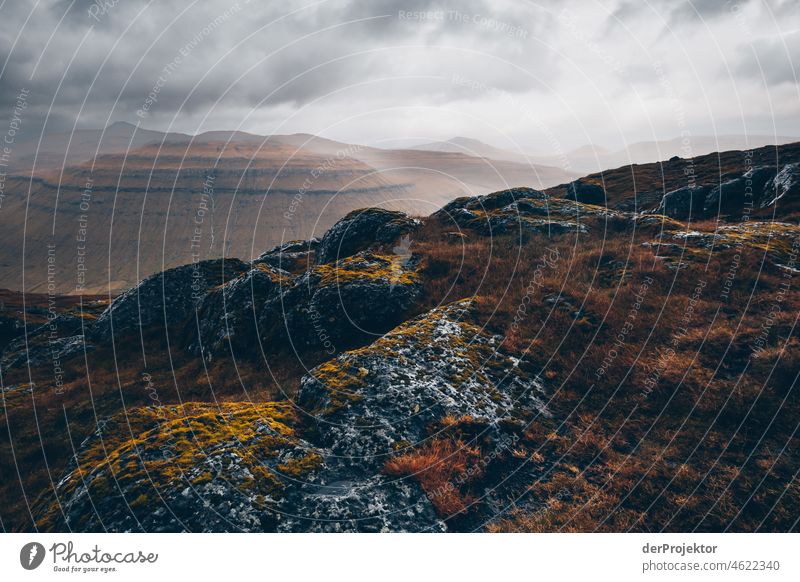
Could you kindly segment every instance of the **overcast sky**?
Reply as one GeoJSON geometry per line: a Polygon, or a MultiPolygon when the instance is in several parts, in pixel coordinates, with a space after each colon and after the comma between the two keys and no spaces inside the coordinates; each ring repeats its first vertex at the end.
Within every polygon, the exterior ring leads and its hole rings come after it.
{"type": "Polygon", "coordinates": [[[797,0],[697,0],[693,2],[612,0],[570,2],[377,0],[300,2],[205,0],[195,2],[128,0],[0,0],[0,117],[4,132],[20,89],[30,90],[22,123],[27,132],[103,126],[112,121],[140,122],[144,127],[193,133],[211,129],[240,129],[261,134],[307,132],[345,141],[385,145],[466,135],[501,147],[540,153],[592,143],[614,147],[641,140],[673,138],[682,134],[759,134],[800,135],[800,11],[797,0]]]}

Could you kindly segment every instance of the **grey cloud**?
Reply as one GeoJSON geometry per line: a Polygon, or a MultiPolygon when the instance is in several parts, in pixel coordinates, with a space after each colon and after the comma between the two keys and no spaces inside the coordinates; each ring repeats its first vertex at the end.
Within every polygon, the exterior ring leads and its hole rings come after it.
{"type": "Polygon", "coordinates": [[[766,38],[758,39],[749,44],[742,46],[738,49],[739,56],[738,63],[734,68],[736,74],[753,79],[763,80],[768,85],[776,85],[784,83],[797,84],[800,77],[800,32],[796,32],[775,38],[766,38]]]}
{"type": "MultiPolygon", "coordinates": [[[[725,2],[670,3],[657,0],[650,10],[627,0],[618,4],[610,22],[619,17],[630,29],[605,29],[602,7],[590,15],[586,3],[570,2],[565,7],[579,16],[573,31],[558,19],[562,2],[515,0],[331,0],[306,9],[304,0],[285,3],[220,0],[152,2],[145,0],[120,0],[95,19],[89,16],[92,0],[55,0],[38,4],[33,0],[5,2],[0,9],[0,58],[9,58],[0,83],[0,121],[6,118],[20,87],[32,90],[26,128],[32,132],[47,120],[47,129],[95,126],[122,119],[159,128],[175,122],[177,130],[190,131],[208,114],[204,129],[236,125],[245,118],[276,124],[297,112],[292,129],[309,132],[335,116],[357,116],[369,111],[425,105],[431,110],[382,120],[380,126],[402,135],[407,123],[436,130],[438,122],[449,133],[455,122],[443,120],[450,110],[491,119],[510,115],[496,95],[512,94],[547,117],[567,124],[584,110],[608,117],[599,107],[613,108],[621,104],[633,83],[639,95],[656,99],[662,94],[649,55],[642,54],[640,41],[664,62],[664,71],[685,71],[686,62],[652,26],[652,8],[662,14],[687,48],[695,66],[710,79],[717,78],[719,62],[708,55],[707,40],[696,32],[697,13],[726,35],[725,2]],[[627,76],[614,74],[602,57],[623,61],[627,76]],[[143,120],[135,116],[154,89],[158,92],[143,120]],[[12,52],[11,44],[34,5],[36,9],[12,52]],[[446,13],[445,17],[415,19],[406,13],[446,13]],[[599,88],[615,98],[608,102],[593,93],[599,88]],[[508,35],[509,26],[525,31],[525,35],[508,35]],[[584,74],[593,80],[590,91],[582,84],[584,74]],[[562,95],[567,97],[570,109],[563,109],[562,95]],[[79,49],[80,40],[88,33],[87,42],[79,49]]],[[[756,46],[768,84],[791,81],[791,62],[775,39],[765,38],[756,46]]],[[[795,16],[789,3],[772,0],[756,16],[753,28],[768,35],[773,17],[785,25],[795,16]]],[[[725,54],[740,82],[757,83],[761,73],[753,68],[752,56],[741,50],[725,54]]],[[[354,141],[360,133],[374,135],[376,124],[366,127],[347,127],[348,137],[354,141]]],[[[691,94],[695,87],[683,85],[679,74],[671,78],[679,94],[691,94]]],[[[536,130],[521,123],[512,129],[521,135],[536,130]]],[[[797,58],[796,43],[790,51],[791,59],[797,58]]],[[[751,1],[747,6],[751,14],[757,5],[751,1]]]]}

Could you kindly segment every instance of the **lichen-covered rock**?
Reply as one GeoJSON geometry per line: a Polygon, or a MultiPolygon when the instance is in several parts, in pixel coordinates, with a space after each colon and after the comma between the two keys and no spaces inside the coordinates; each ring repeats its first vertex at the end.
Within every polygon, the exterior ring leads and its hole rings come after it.
{"type": "Polygon", "coordinates": [[[187,323],[186,335],[190,352],[208,357],[219,354],[229,354],[231,350],[237,355],[258,351],[261,338],[259,323],[265,317],[277,317],[279,308],[281,294],[293,285],[293,279],[288,273],[272,266],[265,262],[254,263],[252,268],[209,292],[198,304],[196,321],[194,318],[187,323]]]}
{"type": "Polygon", "coordinates": [[[154,325],[168,326],[183,322],[193,311],[198,303],[210,289],[223,284],[248,269],[249,265],[237,259],[213,259],[173,268],[151,276],[115,299],[97,319],[91,329],[90,337],[98,341],[109,341],[114,334],[125,334],[143,327],[154,325]]]}
{"type": "Polygon", "coordinates": [[[28,365],[32,367],[41,366],[49,362],[55,367],[59,367],[68,359],[84,352],[93,350],[95,346],[85,340],[84,335],[74,335],[49,337],[42,334],[32,338],[20,338],[11,343],[4,351],[0,362],[0,366],[7,370],[28,365]]]}
{"type": "Polygon", "coordinates": [[[431,438],[441,438],[443,425],[472,428],[469,450],[477,467],[471,480],[485,469],[488,476],[478,509],[468,512],[478,525],[496,513],[499,499],[521,496],[539,466],[512,455],[513,435],[549,413],[543,401],[544,388],[532,365],[502,353],[498,338],[484,333],[474,321],[469,300],[433,310],[401,326],[369,346],[348,352],[314,369],[302,382],[297,407],[289,403],[191,403],[133,409],[104,421],[84,443],[56,487],[57,499],[43,498],[32,508],[38,528],[47,531],[279,531],[283,532],[390,531],[445,531],[451,515],[443,515],[441,500],[415,477],[387,469],[387,462],[399,455],[411,454],[431,438]]]}
{"type": "Polygon", "coordinates": [[[329,264],[320,264],[296,279],[295,284],[263,314],[260,329],[270,337],[285,337],[295,346],[320,346],[333,352],[339,343],[346,345],[384,333],[402,321],[414,303],[420,291],[420,284],[414,256],[381,255],[370,252],[361,252],[329,264]]]}
{"type": "Polygon", "coordinates": [[[485,235],[524,231],[551,235],[566,232],[587,232],[587,226],[583,220],[590,217],[607,218],[621,216],[621,213],[599,206],[587,204],[564,198],[550,198],[545,193],[528,188],[515,188],[476,197],[465,197],[454,200],[435,213],[434,217],[446,223],[454,223],[459,227],[473,230],[485,235]]]}
{"type": "Polygon", "coordinates": [[[57,486],[58,500],[36,508],[38,528],[53,531],[148,531],[274,531],[280,518],[277,506],[287,489],[311,477],[323,463],[320,452],[296,435],[296,421],[290,404],[227,403],[219,405],[192,403],[186,405],[138,408],[105,421],[83,444],[77,456],[57,486]]]}
{"type": "Polygon", "coordinates": [[[63,313],[53,317],[49,317],[45,323],[28,330],[27,334],[24,333],[24,326],[20,326],[19,332],[14,340],[8,343],[3,350],[0,362],[4,369],[9,369],[26,365],[37,366],[42,364],[49,360],[61,362],[78,353],[83,352],[84,345],[88,351],[94,348],[91,344],[85,343],[84,332],[91,324],[91,319],[81,317],[71,313],[63,313]]]}
{"type": "Polygon", "coordinates": [[[319,366],[302,380],[297,402],[300,407],[313,417],[322,443],[337,455],[357,462],[364,467],[378,467],[401,448],[412,446],[423,441],[432,422],[447,416],[475,418],[485,422],[491,431],[498,430],[502,422],[528,422],[538,414],[548,414],[542,399],[544,387],[533,369],[503,353],[499,346],[499,338],[488,336],[470,319],[471,301],[465,300],[428,312],[400,326],[366,348],[349,352],[319,366]]]}
{"type": "Polygon", "coordinates": [[[361,251],[369,249],[375,245],[391,243],[402,235],[411,232],[420,226],[420,221],[412,218],[404,213],[377,208],[368,208],[352,211],[330,228],[321,239],[317,252],[317,262],[322,263],[328,263],[351,256],[361,251]]]}
{"type": "Polygon", "coordinates": [[[196,317],[186,323],[184,337],[190,352],[201,355],[208,360],[218,356],[258,356],[267,351],[301,349],[322,349],[331,354],[384,333],[401,322],[415,302],[421,288],[413,255],[380,255],[370,252],[361,252],[335,262],[317,265],[297,277],[262,262],[207,294],[198,304],[196,317]]]}
{"type": "Polygon", "coordinates": [[[277,269],[290,272],[305,271],[313,265],[315,252],[319,245],[319,239],[314,238],[306,241],[304,240],[290,241],[277,246],[261,255],[253,261],[254,265],[261,264],[265,264],[277,269]]]}
{"type": "Polygon", "coordinates": [[[735,248],[761,256],[771,263],[779,267],[796,270],[797,245],[800,240],[800,226],[788,223],[747,221],[736,224],[721,225],[713,232],[685,230],[664,231],[654,243],[643,243],[655,249],[659,257],[666,259],[670,263],[677,264],[677,260],[698,260],[706,263],[709,253],[735,248]]]}

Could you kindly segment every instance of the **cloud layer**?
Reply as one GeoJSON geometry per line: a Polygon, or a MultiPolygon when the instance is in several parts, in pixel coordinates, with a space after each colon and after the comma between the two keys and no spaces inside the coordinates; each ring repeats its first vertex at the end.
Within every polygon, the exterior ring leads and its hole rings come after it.
{"type": "Polygon", "coordinates": [[[9,119],[20,88],[31,90],[25,124],[28,132],[69,130],[73,127],[100,127],[114,121],[140,121],[145,127],[193,133],[210,129],[239,129],[260,133],[310,132],[349,141],[389,144],[469,135],[507,148],[552,153],[555,135],[563,148],[591,142],[616,146],[641,140],[672,138],[684,133],[800,135],[800,93],[797,67],[800,57],[800,16],[793,1],[691,2],[523,2],[470,0],[450,3],[415,0],[280,2],[231,1],[157,2],[142,0],[62,0],[44,3],[26,0],[4,3],[0,11],[0,119],[9,119]]]}

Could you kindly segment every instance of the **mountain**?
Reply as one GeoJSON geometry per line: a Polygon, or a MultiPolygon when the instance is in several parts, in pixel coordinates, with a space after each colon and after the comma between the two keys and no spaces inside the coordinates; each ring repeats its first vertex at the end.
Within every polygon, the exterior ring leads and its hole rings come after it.
{"type": "MultiPolygon", "coordinates": [[[[377,206],[426,216],[454,197],[480,194],[511,186],[529,184],[543,189],[578,176],[561,170],[472,157],[459,153],[386,150],[339,142],[306,134],[262,136],[240,132],[213,131],[194,136],[154,132],[118,122],[101,131],[80,131],[72,135],[46,136],[32,175],[29,168],[7,177],[0,235],[0,286],[32,292],[50,289],[63,293],[118,293],[153,273],[194,260],[227,256],[255,258],[260,250],[286,241],[319,236],[345,214],[360,207],[377,206]]],[[[19,148],[25,161],[30,159],[31,143],[19,148]]]]}
{"type": "Polygon", "coordinates": [[[516,153],[501,149],[472,138],[464,137],[455,137],[445,141],[434,142],[418,145],[411,148],[415,150],[460,153],[472,156],[513,162],[523,164],[531,164],[535,156],[528,156],[522,153],[516,153]]]}
{"type": "MultiPolygon", "coordinates": [[[[800,298],[786,283],[794,274],[799,225],[771,220],[688,224],[668,216],[589,204],[529,188],[512,188],[482,196],[456,198],[422,221],[392,209],[368,208],[349,212],[319,239],[281,244],[250,260],[210,259],[158,272],[109,302],[108,297],[57,298],[4,293],[3,402],[0,467],[20,478],[2,481],[4,527],[24,531],[267,531],[271,532],[398,531],[789,531],[796,526],[797,489],[792,486],[799,458],[790,443],[800,406],[791,389],[798,371],[800,348],[792,332],[800,298]]],[[[785,149],[782,161],[790,168],[800,165],[797,150],[785,149]]],[[[800,188],[792,184],[782,198],[800,198],[800,188]]]]}

